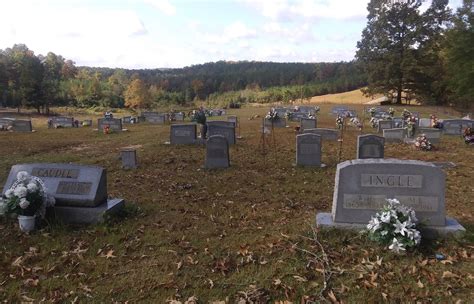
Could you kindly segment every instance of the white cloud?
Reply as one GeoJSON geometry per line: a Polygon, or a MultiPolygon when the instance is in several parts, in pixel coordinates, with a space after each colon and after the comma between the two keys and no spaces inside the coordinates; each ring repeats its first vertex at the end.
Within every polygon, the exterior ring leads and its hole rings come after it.
{"type": "Polygon", "coordinates": [[[221,32],[217,33],[201,33],[203,41],[212,44],[227,44],[231,42],[247,39],[257,38],[257,31],[254,29],[248,27],[240,21],[237,21],[224,28],[221,32]]]}
{"type": "Polygon", "coordinates": [[[145,3],[150,5],[154,7],[160,11],[167,15],[172,16],[176,14],[176,7],[171,4],[170,1],[166,0],[143,0],[144,2],[145,3]]]}
{"type": "Polygon", "coordinates": [[[280,21],[297,20],[298,18],[325,19],[335,19],[340,20],[365,17],[367,13],[366,9],[368,1],[364,0],[306,0],[239,0],[239,1],[256,10],[264,17],[280,21]]]}
{"type": "Polygon", "coordinates": [[[300,44],[312,42],[316,41],[316,38],[314,34],[311,26],[308,22],[292,24],[286,23],[281,23],[274,21],[264,24],[263,29],[265,33],[269,35],[272,39],[279,40],[284,40],[296,44],[300,44]]]}

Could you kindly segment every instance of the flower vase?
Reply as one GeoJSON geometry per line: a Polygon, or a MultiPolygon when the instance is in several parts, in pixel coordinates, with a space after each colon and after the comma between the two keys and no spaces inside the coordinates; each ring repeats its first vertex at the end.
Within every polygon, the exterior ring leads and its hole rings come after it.
{"type": "Polygon", "coordinates": [[[35,216],[28,216],[18,215],[18,219],[20,228],[21,231],[26,232],[30,232],[34,230],[35,228],[35,216]]]}

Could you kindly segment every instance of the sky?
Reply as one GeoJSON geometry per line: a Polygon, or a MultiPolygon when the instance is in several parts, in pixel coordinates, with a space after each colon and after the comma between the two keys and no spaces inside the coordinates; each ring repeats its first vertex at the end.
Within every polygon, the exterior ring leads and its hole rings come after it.
{"type": "MultiPolygon", "coordinates": [[[[223,60],[231,61],[318,62],[350,61],[354,58],[357,42],[366,23],[368,0],[79,0],[1,0],[0,5],[0,49],[5,49],[19,43],[25,44],[37,54],[54,53],[75,61],[77,66],[87,66],[121,68],[175,68],[223,60]]],[[[461,5],[462,0],[450,0],[450,7],[456,8],[461,5]]]]}

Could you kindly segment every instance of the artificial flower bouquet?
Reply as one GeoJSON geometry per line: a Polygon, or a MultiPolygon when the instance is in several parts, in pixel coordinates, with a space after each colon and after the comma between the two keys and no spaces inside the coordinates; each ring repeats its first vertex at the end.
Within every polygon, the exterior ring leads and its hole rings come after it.
{"type": "Polygon", "coordinates": [[[428,139],[425,134],[421,134],[421,135],[417,137],[414,143],[415,147],[419,150],[426,151],[430,151],[434,149],[434,147],[428,139]]]}
{"type": "Polygon", "coordinates": [[[417,220],[414,210],[401,204],[397,199],[387,199],[388,204],[379,212],[371,218],[367,227],[369,238],[385,246],[388,246],[389,249],[397,253],[404,251],[409,248],[413,248],[420,244],[421,238],[420,231],[416,228],[417,220]]]}
{"type": "Polygon", "coordinates": [[[279,119],[278,113],[273,109],[271,109],[267,114],[265,118],[270,121],[275,121],[279,119]]]}
{"type": "Polygon", "coordinates": [[[56,200],[51,195],[47,194],[45,186],[42,180],[37,177],[29,175],[26,171],[22,171],[17,174],[17,179],[9,189],[5,193],[3,197],[4,204],[6,205],[6,214],[15,214],[23,216],[40,216],[44,218],[47,207],[54,206],[56,200]]]}

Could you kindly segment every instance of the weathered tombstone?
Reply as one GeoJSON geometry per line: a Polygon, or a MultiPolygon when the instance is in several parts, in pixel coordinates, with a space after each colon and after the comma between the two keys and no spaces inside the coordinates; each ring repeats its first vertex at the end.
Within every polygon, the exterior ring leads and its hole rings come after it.
{"type": "Polygon", "coordinates": [[[320,135],[307,133],[309,134],[300,134],[296,136],[296,165],[301,166],[310,166],[321,167],[321,145],[322,139],[320,135]]]}
{"type": "Polygon", "coordinates": [[[12,121],[12,130],[16,132],[32,132],[32,124],[31,120],[20,120],[16,119],[12,121]]]}
{"type": "Polygon", "coordinates": [[[321,136],[322,140],[337,141],[339,137],[339,131],[335,129],[317,128],[313,128],[315,129],[305,129],[303,132],[303,134],[311,133],[312,134],[316,134],[321,136]]]}
{"type": "Polygon", "coordinates": [[[461,135],[464,129],[468,127],[473,128],[474,128],[474,120],[460,119],[446,119],[444,120],[443,121],[443,133],[447,135],[461,135]]]}
{"type": "Polygon", "coordinates": [[[431,126],[431,119],[427,118],[420,118],[419,121],[419,127],[422,128],[430,128],[431,126]]]}
{"type": "Polygon", "coordinates": [[[175,114],[175,121],[179,121],[180,122],[184,121],[184,113],[180,112],[176,113],[175,114]]]}
{"type": "Polygon", "coordinates": [[[130,124],[131,122],[131,116],[125,116],[123,117],[122,118],[122,123],[125,124],[130,124]]]}
{"type": "Polygon", "coordinates": [[[306,129],[313,129],[317,128],[317,120],[313,118],[301,118],[300,121],[300,132],[302,132],[306,129]]]}
{"type": "Polygon", "coordinates": [[[230,166],[229,153],[229,145],[226,138],[221,135],[212,135],[207,139],[206,146],[206,151],[205,168],[208,169],[222,168],[226,168],[230,166]]]}
{"type": "Polygon", "coordinates": [[[265,123],[264,121],[266,127],[272,127],[272,124],[274,128],[282,128],[286,127],[286,119],[281,117],[280,117],[277,119],[272,120],[266,119],[265,118],[265,123]]]}
{"type": "Polygon", "coordinates": [[[357,141],[357,159],[380,158],[384,159],[384,148],[385,138],[376,135],[368,134],[366,135],[359,135],[357,141]]]}
{"type": "Polygon", "coordinates": [[[442,132],[440,129],[432,128],[417,128],[416,131],[418,135],[424,134],[429,141],[434,144],[438,144],[440,142],[442,134],[442,132]]]}
{"type": "Polygon", "coordinates": [[[56,117],[52,117],[52,123],[55,128],[70,128],[74,127],[74,118],[72,117],[58,116],[54,116],[56,117]]]}
{"type": "Polygon", "coordinates": [[[235,124],[231,122],[223,121],[212,121],[214,122],[209,122],[207,123],[208,127],[207,133],[209,137],[212,136],[216,135],[220,135],[224,136],[227,140],[228,144],[231,145],[236,143],[235,128],[235,124]]]}
{"type": "Polygon", "coordinates": [[[452,232],[456,233],[464,230],[454,219],[447,219],[445,212],[445,175],[443,171],[431,163],[412,160],[384,159],[359,159],[344,162],[337,165],[332,209],[332,213],[318,213],[317,218],[317,225],[324,227],[335,227],[357,229],[363,229],[372,217],[387,204],[386,199],[398,199],[400,203],[414,209],[420,222],[426,225],[426,229],[442,234],[446,234],[452,232]]]}
{"type": "Polygon", "coordinates": [[[120,153],[120,157],[122,161],[122,168],[127,169],[134,169],[138,167],[138,163],[137,159],[136,150],[134,149],[122,149],[120,153]]]}
{"type": "Polygon", "coordinates": [[[16,179],[18,172],[25,171],[34,176],[41,178],[45,184],[48,193],[56,198],[55,212],[56,216],[67,223],[95,223],[103,221],[105,214],[112,213],[120,209],[124,203],[124,199],[108,199],[106,169],[96,166],[87,166],[72,164],[50,163],[34,163],[30,164],[20,164],[12,166],[10,173],[3,189],[3,193],[10,187],[16,179]]]}
{"type": "Polygon", "coordinates": [[[407,135],[407,130],[404,128],[394,128],[390,129],[384,129],[383,132],[383,138],[384,136],[386,142],[402,142],[407,135]]]}
{"type": "Polygon", "coordinates": [[[122,125],[122,120],[118,118],[101,118],[99,119],[98,120],[98,129],[100,132],[103,131],[103,130],[105,126],[109,126],[110,129],[114,131],[121,131],[123,130],[122,125]]]}
{"type": "Polygon", "coordinates": [[[391,120],[379,120],[378,123],[378,131],[379,133],[383,131],[385,129],[391,129],[395,126],[393,126],[393,121],[391,120]]]}
{"type": "Polygon", "coordinates": [[[174,145],[175,144],[195,144],[197,141],[197,128],[196,124],[172,124],[170,127],[170,143],[174,145]]]}

